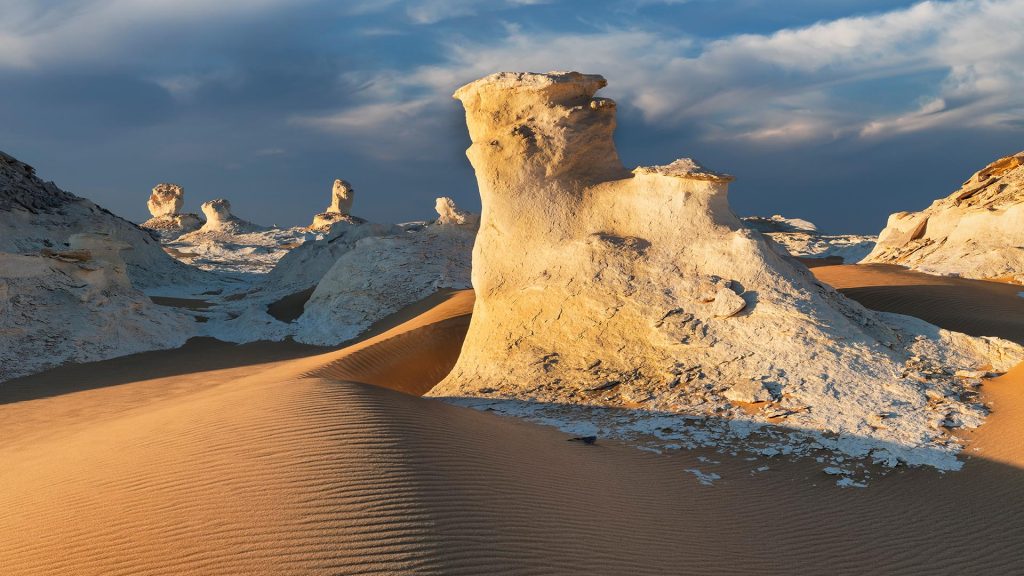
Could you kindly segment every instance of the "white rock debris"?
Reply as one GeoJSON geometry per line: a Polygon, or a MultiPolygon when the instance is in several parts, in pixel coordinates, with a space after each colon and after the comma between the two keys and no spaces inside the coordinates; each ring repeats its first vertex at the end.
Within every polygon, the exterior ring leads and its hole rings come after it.
{"type": "Polygon", "coordinates": [[[891,215],[885,228],[880,234],[876,247],[862,262],[867,263],[886,263],[899,264],[928,273],[986,279],[1007,279],[1024,284],[1024,152],[998,159],[970,177],[960,189],[948,196],[937,200],[922,212],[898,212],[891,215]]]}
{"type": "Polygon", "coordinates": [[[454,94],[464,104],[472,144],[467,153],[476,172],[484,210],[473,254],[473,284],[478,296],[467,337],[455,368],[430,394],[434,396],[525,403],[541,419],[573,406],[608,407],[600,418],[616,427],[649,429],[650,418],[676,429],[687,418],[718,418],[732,437],[743,437],[770,420],[790,429],[795,438],[783,446],[771,442],[763,449],[783,454],[804,442],[886,462],[956,468],[959,441],[948,433],[948,425],[978,426],[986,412],[955,372],[990,365],[1001,371],[1024,357],[1023,348],[1007,341],[962,336],[902,317],[873,313],[824,285],[733,214],[727,199],[728,177],[688,160],[628,171],[621,165],[611,137],[615,126],[615,103],[593,96],[606,83],[601,76],[574,73],[499,73],[466,85],[454,94]],[[741,381],[757,381],[773,393],[751,417],[724,395],[741,381]]]}

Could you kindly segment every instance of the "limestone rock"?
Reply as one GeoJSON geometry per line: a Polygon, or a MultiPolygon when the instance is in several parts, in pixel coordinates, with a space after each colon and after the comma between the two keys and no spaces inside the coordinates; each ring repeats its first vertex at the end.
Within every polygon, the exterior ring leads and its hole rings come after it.
{"type": "Polygon", "coordinates": [[[891,215],[885,228],[880,234],[876,247],[862,262],[867,263],[890,263],[903,265],[926,272],[985,279],[990,278],[1014,279],[1024,284],[1024,166],[1024,152],[998,159],[976,173],[951,195],[938,200],[922,212],[898,212],[891,215]]]}
{"type": "Polygon", "coordinates": [[[339,222],[360,223],[365,221],[350,214],[354,202],[355,192],[350,183],[341,179],[336,179],[333,184],[331,204],[326,211],[315,215],[312,222],[308,229],[317,232],[327,232],[334,224],[339,222]]]}
{"type": "Polygon", "coordinates": [[[333,184],[332,191],[332,201],[326,212],[336,213],[344,215],[351,215],[351,210],[354,202],[355,192],[350,183],[341,179],[336,179],[333,184]]]}
{"type": "Polygon", "coordinates": [[[143,294],[131,286],[124,263],[117,254],[127,245],[100,235],[75,235],[75,251],[100,254],[103,258],[88,258],[84,261],[75,261],[61,258],[0,253],[0,382],[68,362],[94,361],[148,350],[178,347],[197,331],[192,319],[172,309],[155,305],[143,294]]]}
{"type": "MultiPolygon", "coordinates": [[[[266,230],[268,228],[257,225],[234,216],[231,212],[231,204],[227,199],[219,198],[202,203],[201,209],[207,220],[199,230],[186,235],[191,238],[216,236],[221,237],[266,230]]],[[[183,235],[182,239],[187,238],[183,235]]]]}
{"type": "Polygon", "coordinates": [[[152,217],[139,226],[152,230],[163,239],[172,239],[189,232],[199,229],[203,223],[197,215],[188,213],[180,213],[184,200],[184,192],[181,186],[169,183],[161,183],[154,187],[147,204],[152,217]]]}
{"type": "Polygon", "coordinates": [[[184,203],[184,193],[182,187],[178,185],[169,183],[160,183],[155,186],[147,203],[150,214],[154,217],[158,217],[171,216],[179,213],[184,203]]]}
{"type": "MultiPolygon", "coordinates": [[[[922,388],[939,384],[901,376],[912,354],[944,368],[972,369],[992,360],[977,340],[873,313],[816,281],[806,268],[781,255],[765,237],[743,225],[730,208],[726,189],[731,178],[686,159],[664,166],[624,169],[611,139],[615,124],[615,103],[593,96],[606,82],[601,76],[561,72],[545,74],[499,73],[461,87],[454,96],[463,102],[472,143],[467,153],[475,171],[484,209],[473,253],[472,281],[476,294],[475,312],[455,369],[429,393],[436,396],[514,399],[546,404],[642,405],[645,410],[721,416],[731,408],[723,394],[729,382],[770,380],[786,390],[787,402],[806,407],[786,420],[794,427],[831,433],[858,431],[868,443],[907,462],[920,463],[936,450],[946,450],[940,416],[927,410],[922,388]],[[898,406],[902,413],[886,430],[871,428],[869,418],[898,406]]],[[[963,401],[955,408],[969,426],[980,422],[979,408],[963,401]]],[[[1000,357],[1024,358],[1024,348],[997,340],[1000,357]]]]}
{"type": "Polygon", "coordinates": [[[172,284],[181,285],[196,284],[205,281],[208,275],[177,262],[165,253],[157,239],[148,231],[111,213],[88,200],[62,190],[52,183],[41,180],[32,167],[0,151],[0,252],[28,254],[37,254],[44,249],[58,252],[67,251],[70,237],[82,233],[106,235],[113,240],[131,245],[132,249],[122,253],[132,285],[142,289],[172,284]]]}
{"type": "Polygon", "coordinates": [[[753,403],[768,402],[775,399],[774,395],[770,389],[762,382],[750,380],[744,380],[735,384],[723,393],[723,396],[730,401],[748,403],[753,403]]]}
{"type": "Polygon", "coordinates": [[[435,209],[438,214],[437,224],[446,225],[478,225],[479,221],[479,217],[466,211],[459,209],[452,198],[448,197],[438,197],[435,202],[435,209]]]}

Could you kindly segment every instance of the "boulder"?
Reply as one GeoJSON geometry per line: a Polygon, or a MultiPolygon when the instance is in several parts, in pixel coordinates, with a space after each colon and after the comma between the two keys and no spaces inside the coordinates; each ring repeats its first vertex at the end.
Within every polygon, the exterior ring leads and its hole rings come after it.
{"type": "Polygon", "coordinates": [[[948,196],[937,200],[921,212],[898,212],[891,215],[874,249],[862,262],[898,264],[929,273],[984,279],[1002,279],[1024,283],[1024,213],[1024,152],[998,159],[970,177],[959,189],[948,196]]]}

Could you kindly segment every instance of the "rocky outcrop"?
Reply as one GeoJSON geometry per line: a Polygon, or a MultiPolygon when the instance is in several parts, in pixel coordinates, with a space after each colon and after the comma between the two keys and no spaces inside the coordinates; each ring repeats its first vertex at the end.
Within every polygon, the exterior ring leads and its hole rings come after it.
{"type": "Polygon", "coordinates": [[[959,190],[937,201],[921,212],[898,212],[891,215],[885,228],[880,234],[875,249],[864,259],[863,263],[889,263],[902,265],[929,273],[985,279],[1004,279],[1024,283],[1024,152],[997,160],[974,174],[959,190]]]}
{"type": "MultiPolygon", "coordinates": [[[[473,254],[472,281],[477,298],[470,328],[456,367],[431,395],[526,400],[547,405],[581,404],[642,408],[648,411],[751,419],[725,394],[739,383],[754,382],[773,392],[752,418],[763,420],[783,414],[788,427],[840,435],[856,435],[883,459],[933,463],[932,454],[949,454],[943,424],[952,412],[963,425],[978,425],[984,409],[968,401],[949,400],[938,411],[929,405],[929,388],[956,389],[959,385],[949,368],[978,367],[990,361],[990,349],[1003,365],[1024,355],[1019,346],[996,340],[972,339],[922,324],[892,323],[821,284],[803,267],[775,251],[762,235],[744,226],[729,208],[727,193],[731,177],[706,169],[690,159],[628,171],[621,165],[612,140],[615,123],[615,102],[593,96],[606,82],[601,76],[573,73],[505,73],[492,75],[460,88],[454,95],[463,103],[472,144],[467,153],[476,173],[483,210],[473,254]],[[916,379],[922,365],[947,376],[916,379]],[[876,427],[878,414],[899,413],[886,427],[876,427]]],[[[733,398],[762,396],[733,393],[733,398]]]]}
{"type": "Polygon", "coordinates": [[[180,212],[184,202],[184,192],[181,186],[169,183],[161,183],[153,188],[147,206],[152,217],[141,225],[144,228],[150,229],[156,232],[164,238],[169,239],[200,228],[204,222],[195,214],[184,214],[180,212]]]}
{"type": "Polygon", "coordinates": [[[344,180],[335,179],[332,189],[332,199],[330,205],[325,212],[315,215],[308,230],[319,232],[327,232],[333,224],[340,222],[359,223],[364,221],[351,215],[351,210],[354,202],[355,192],[350,183],[344,180]]]}
{"type": "Polygon", "coordinates": [[[471,213],[459,209],[452,198],[448,197],[438,197],[435,202],[435,209],[438,214],[436,223],[442,225],[462,225],[477,226],[479,223],[479,217],[471,213]]]}
{"type": "Polygon", "coordinates": [[[38,177],[32,167],[0,151],[0,252],[19,254],[37,254],[42,250],[67,251],[71,236],[82,233],[98,233],[129,245],[133,248],[123,254],[129,276],[134,286],[144,289],[174,284],[179,286],[202,283],[208,277],[203,272],[187,267],[166,254],[157,239],[148,231],[107,211],[88,200],[63,191],[51,182],[45,182],[38,177]]]}
{"type": "Polygon", "coordinates": [[[101,234],[76,234],[71,236],[68,250],[45,249],[42,255],[20,255],[0,252],[0,381],[28,374],[68,362],[94,361],[142,351],[181,346],[196,330],[193,320],[168,308],[157,306],[131,285],[122,253],[131,251],[131,245],[101,234]]]}

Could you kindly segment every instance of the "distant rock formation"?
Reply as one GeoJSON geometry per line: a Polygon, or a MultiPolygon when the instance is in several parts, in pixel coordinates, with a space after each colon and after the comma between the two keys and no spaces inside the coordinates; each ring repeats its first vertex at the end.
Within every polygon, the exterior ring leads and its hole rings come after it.
{"type": "Polygon", "coordinates": [[[985,279],[1008,279],[1024,284],[1024,152],[998,159],[976,173],[958,190],[947,197],[937,200],[922,212],[897,212],[890,216],[874,250],[864,259],[863,263],[894,263],[930,273],[985,279]]]}
{"type": "Polygon", "coordinates": [[[351,210],[354,202],[355,192],[350,183],[344,180],[335,179],[332,189],[332,199],[330,205],[325,212],[315,215],[309,229],[310,231],[324,232],[328,231],[332,225],[338,222],[360,223],[364,221],[351,215],[351,210]]]}
{"type": "Polygon", "coordinates": [[[437,396],[515,399],[547,404],[583,404],[642,408],[647,411],[750,418],[728,398],[727,391],[753,381],[772,392],[754,419],[784,414],[787,427],[836,434],[855,434],[860,447],[884,461],[933,464],[949,456],[951,439],[943,427],[952,419],[968,427],[980,423],[985,409],[968,401],[950,400],[936,410],[925,391],[961,387],[951,371],[995,362],[1005,368],[1024,355],[1022,348],[1001,340],[971,338],[869,311],[816,281],[806,269],[774,251],[762,235],[744,226],[731,210],[726,193],[731,178],[684,158],[668,165],[625,170],[614,148],[615,102],[593,96],[606,82],[601,76],[572,73],[497,73],[462,87],[454,94],[464,105],[472,144],[466,152],[475,170],[484,209],[474,249],[472,279],[477,299],[469,331],[455,369],[429,394],[437,396]],[[879,414],[898,413],[885,427],[876,426],[879,414]],[[924,369],[936,379],[913,377],[924,369]]]}
{"type": "Polygon", "coordinates": [[[200,229],[189,234],[188,237],[217,235],[218,236],[243,234],[267,230],[267,227],[257,225],[234,216],[231,212],[231,204],[227,199],[219,198],[202,203],[201,209],[205,217],[206,221],[200,229]]]}
{"type": "Polygon", "coordinates": [[[232,317],[229,321],[204,325],[210,335],[226,341],[243,342],[263,339],[276,340],[291,337],[300,342],[335,346],[360,334],[374,322],[440,290],[470,287],[471,256],[476,230],[474,226],[435,223],[427,224],[392,225],[338,221],[318,239],[308,241],[292,250],[281,259],[256,290],[225,311],[232,317]],[[286,321],[269,312],[283,303],[288,303],[293,312],[286,321]]]}
{"type": "Polygon", "coordinates": [[[166,254],[152,234],[85,199],[61,190],[51,182],[45,182],[37,177],[33,168],[0,151],[0,252],[34,254],[42,250],[65,251],[72,236],[81,233],[95,233],[104,234],[117,241],[126,243],[133,248],[123,254],[128,274],[134,286],[143,289],[174,284],[179,286],[202,282],[208,275],[176,261],[166,254]]]}
{"type": "Polygon", "coordinates": [[[170,183],[160,183],[153,188],[147,206],[152,217],[140,226],[153,230],[165,238],[173,238],[202,227],[203,222],[196,214],[180,213],[184,200],[184,192],[181,186],[170,183]]]}
{"type": "Polygon", "coordinates": [[[453,199],[449,197],[438,197],[435,202],[435,209],[438,214],[437,224],[446,225],[466,225],[475,226],[479,224],[479,217],[471,213],[462,210],[457,207],[453,199]]]}
{"type": "Polygon", "coordinates": [[[784,217],[780,215],[774,215],[770,217],[751,216],[742,218],[743,224],[760,232],[775,242],[784,253],[796,257],[812,259],[831,259],[832,262],[853,263],[861,260],[874,248],[876,239],[872,236],[854,235],[840,235],[824,234],[818,231],[816,225],[806,220],[784,217]]]}

